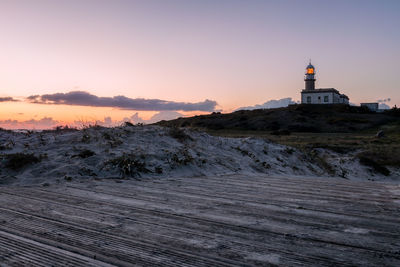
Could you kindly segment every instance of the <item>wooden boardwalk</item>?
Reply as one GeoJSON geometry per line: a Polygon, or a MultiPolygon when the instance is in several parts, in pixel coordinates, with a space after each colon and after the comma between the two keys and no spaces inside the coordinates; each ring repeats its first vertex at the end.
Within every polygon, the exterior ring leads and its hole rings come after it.
{"type": "Polygon", "coordinates": [[[275,265],[292,266],[296,265],[313,266],[400,266],[400,186],[395,184],[371,182],[359,182],[328,178],[291,178],[241,175],[235,176],[118,181],[110,180],[65,183],[61,185],[22,187],[0,187],[0,266],[162,266],[264,266],[275,265]]]}

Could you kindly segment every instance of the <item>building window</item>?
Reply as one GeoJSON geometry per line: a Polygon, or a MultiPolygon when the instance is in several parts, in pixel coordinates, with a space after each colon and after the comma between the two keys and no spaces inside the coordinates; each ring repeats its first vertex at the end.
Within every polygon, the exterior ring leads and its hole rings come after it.
{"type": "Polygon", "coordinates": [[[329,96],[324,96],[324,102],[329,102],[329,96]]]}
{"type": "Polygon", "coordinates": [[[311,96],[307,96],[307,103],[311,103],[311,96]]]}

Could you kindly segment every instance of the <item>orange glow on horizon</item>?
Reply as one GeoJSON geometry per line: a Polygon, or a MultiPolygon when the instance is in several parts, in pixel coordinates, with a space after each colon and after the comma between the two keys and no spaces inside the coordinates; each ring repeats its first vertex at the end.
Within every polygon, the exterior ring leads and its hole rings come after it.
{"type": "MultiPolygon", "coordinates": [[[[76,127],[105,122],[107,117],[111,118],[112,125],[117,125],[127,119],[136,123],[141,121],[134,121],[133,117],[137,112],[140,119],[148,120],[161,111],[146,111],[124,110],[115,108],[103,107],[74,106],[70,105],[35,104],[27,102],[22,101],[18,102],[6,102],[0,103],[0,127],[8,129],[27,129],[52,128],[56,126],[65,125],[76,127]],[[35,125],[41,120],[50,120],[54,123],[49,126],[36,127],[35,125]]],[[[211,112],[179,112],[184,116],[191,116],[204,114],[208,114],[211,112]]]]}

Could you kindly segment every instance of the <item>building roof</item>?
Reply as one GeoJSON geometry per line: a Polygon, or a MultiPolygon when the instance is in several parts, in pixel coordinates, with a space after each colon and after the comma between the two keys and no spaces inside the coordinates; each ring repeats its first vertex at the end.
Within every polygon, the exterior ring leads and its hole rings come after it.
{"type": "Polygon", "coordinates": [[[320,89],[308,90],[303,89],[301,92],[302,93],[320,93],[331,92],[335,93],[340,94],[339,91],[333,88],[318,88],[320,89]]]}
{"type": "Polygon", "coordinates": [[[340,95],[341,98],[345,98],[349,100],[349,97],[347,95],[343,94],[340,95]]]}
{"type": "Polygon", "coordinates": [[[311,60],[310,58],[309,64],[306,68],[306,69],[311,68],[315,69],[313,65],[311,64],[311,60]]]}

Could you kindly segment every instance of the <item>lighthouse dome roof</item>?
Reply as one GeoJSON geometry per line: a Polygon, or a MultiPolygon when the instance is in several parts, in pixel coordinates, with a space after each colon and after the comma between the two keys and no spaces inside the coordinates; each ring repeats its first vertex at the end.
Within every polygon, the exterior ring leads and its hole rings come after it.
{"type": "Polygon", "coordinates": [[[311,68],[315,69],[315,67],[310,63],[307,67],[307,69],[311,68]]]}

